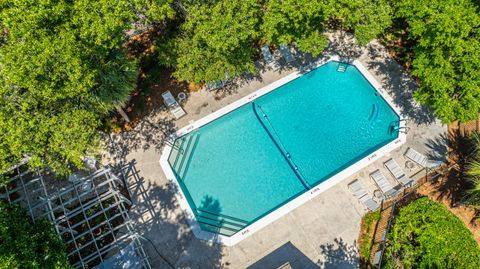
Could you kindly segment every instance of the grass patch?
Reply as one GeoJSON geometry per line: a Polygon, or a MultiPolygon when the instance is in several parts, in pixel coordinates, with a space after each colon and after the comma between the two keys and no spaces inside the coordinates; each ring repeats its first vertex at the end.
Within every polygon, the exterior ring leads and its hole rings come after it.
{"type": "Polygon", "coordinates": [[[370,258],[372,247],[372,229],[373,224],[379,221],[381,217],[381,213],[379,209],[376,211],[367,213],[364,217],[362,223],[362,231],[364,231],[361,238],[360,251],[360,256],[363,261],[368,262],[370,258]]]}

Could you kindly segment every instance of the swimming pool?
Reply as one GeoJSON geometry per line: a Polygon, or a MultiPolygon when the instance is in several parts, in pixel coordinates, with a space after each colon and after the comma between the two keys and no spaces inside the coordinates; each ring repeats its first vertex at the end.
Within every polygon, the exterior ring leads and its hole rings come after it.
{"type": "Polygon", "coordinates": [[[288,82],[279,83],[270,87],[262,93],[254,93],[234,106],[227,108],[206,120],[202,120],[180,132],[174,142],[162,156],[164,160],[162,167],[166,170],[170,169],[196,224],[201,231],[226,237],[242,236],[251,232],[249,227],[258,222],[267,223],[264,218],[269,215],[282,215],[275,211],[284,207],[288,209],[288,204],[299,204],[298,199],[307,194],[313,195],[335,177],[366,158],[375,159],[376,151],[389,144],[400,144],[398,128],[401,122],[398,114],[355,65],[347,65],[334,61],[330,61],[310,72],[292,76],[288,82]],[[342,65],[347,67],[343,73],[337,69],[342,65]]]}

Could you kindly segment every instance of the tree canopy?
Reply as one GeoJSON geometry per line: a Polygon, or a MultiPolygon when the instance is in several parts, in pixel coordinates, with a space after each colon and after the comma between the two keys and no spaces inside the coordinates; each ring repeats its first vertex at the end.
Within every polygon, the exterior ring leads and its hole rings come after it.
{"type": "Polygon", "coordinates": [[[225,79],[227,74],[231,77],[246,73],[255,73],[253,57],[255,52],[252,44],[259,36],[260,7],[256,0],[210,0],[208,1],[195,1],[186,5],[188,10],[186,18],[180,29],[178,36],[159,46],[166,52],[161,54],[160,61],[175,67],[175,75],[178,79],[198,83],[225,79]]]}
{"type": "Polygon", "coordinates": [[[34,223],[27,214],[25,210],[17,205],[8,205],[0,200],[0,268],[55,268],[62,269],[70,267],[65,251],[65,247],[62,241],[55,232],[51,224],[48,220],[44,219],[39,220],[34,223]]]}
{"type": "Polygon", "coordinates": [[[331,19],[337,20],[344,27],[352,31],[360,46],[361,45],[365,45],[382,34],[387,27],[391,25],[392,21],[392,8],[386,0],[339,0],[337,1],[330,1],[331,5],[332,13],[331,19]]]}
{"type": "Polygon", "coordinates": [[[0,2],[0,27],[1,31],[0,58],[0,170],[4,170],[28,155],[32,159],[29,163],[32,167],[49,168],[61,174],[68,173],[71,165],[82,167],[82,157],[89,151],[94,151],[98,140],[97,130],[101,118],[116,106],[125,102],[135,86],[137,75],[137,67],[135,61],[128,59],[122,48],[122,43],[125,38],[125,31],[130,29],[135,22],[149,20],[145,15],[154,14],[153,19],[158,20],[174,15],[169,0],[146,1],[148,0],[92,1],[85,0],[71,1],[63,0],[59,1],[8,0],[0,2]]]}
{"type": "Polygon", "coordinates": [[[480,107],[480,15],[478,7],[471,0],[404,0],[397,3],[398,15],[408,23],[409,37],[415,40],[413,67],[412,73],[419,78],[420,86],[415,93],[416,99],[434,110],[436,116],[446,123],[458,120],[464,122],[477,118],[480,107]]]}
{"type": "Polygon", "coordinates": [[[316,56],[323,52],[327,44],[324,25],[328,17],[331,12],[329,4],[321,0],[308,1],[284,0],[269,0],[263,20],[262,28],[266,42],[278,45],[289,44],[295,44],[301,52],[309,53],[316,56]]]}
{"type": "Polygon", "coordinates": [[[467,228],[464,223],[441,204],[431,201],[427,197],[423,197],[400,209],[398,214],[389,233],[389,244],[385,251],[385,259],[387,262],[381,267],[388,268],[480,268],[480,249],[472,234],[467,228]],[[399,262],[404,267],[398,267],[399,262]]]}

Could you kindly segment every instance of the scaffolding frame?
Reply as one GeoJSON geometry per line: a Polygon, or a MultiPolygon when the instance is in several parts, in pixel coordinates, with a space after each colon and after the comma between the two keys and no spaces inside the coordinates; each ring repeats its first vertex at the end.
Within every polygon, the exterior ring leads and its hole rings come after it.
{"type": "Polygon", "coordinates": [[[141,236],[135,231],[134,223],[130,218],[128,212],[133,203],[128,199],[129,193],[128,187],[113,173],[111,168],[107,166],[88,173],[76,180],[59,182],[52,174],[29,170],[27,166],[27,159],[3,173],[8,176],[7,182],[2,188],[0,198],[10,203],[16,203],[25,208],[34,222],[40,218],[47,218],[53,225],[57,233],[67,247],[67,256],[74,268],[91,268],[100,264],[128,246],[132,245],[141,268],[151,269],[146,253],[140,241],[141,236]]]}

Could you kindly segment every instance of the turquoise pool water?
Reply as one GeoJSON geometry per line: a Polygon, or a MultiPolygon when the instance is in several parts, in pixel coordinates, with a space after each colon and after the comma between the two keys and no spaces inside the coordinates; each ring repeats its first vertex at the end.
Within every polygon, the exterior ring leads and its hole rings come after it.
{"type": "Polygon", "coordinates": [[[399,117],[353,65],[349,65],[345,72],[337,72],[338,62],[330,62],[223,116],[176,140],[169,162],[176,174],[181,187],[195,213],[199,211],[198,218],[207,217],[205,229],[210,230],[213,221],[223,215],[234,217],[249,223],[261,217],[329,178],[352,164],[398,137],[398,131],[392,127],[398,125],[399,117]]]}

